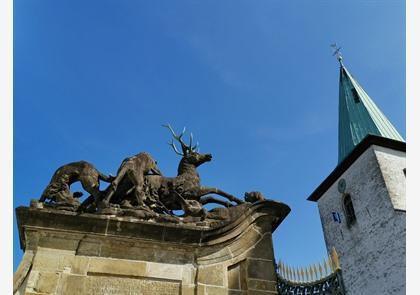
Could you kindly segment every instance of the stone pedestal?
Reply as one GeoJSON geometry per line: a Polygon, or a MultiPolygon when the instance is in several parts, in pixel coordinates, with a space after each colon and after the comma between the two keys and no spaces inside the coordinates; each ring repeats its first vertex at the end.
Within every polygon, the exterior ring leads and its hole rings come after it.
{"type": "Polygon", "coordinates": [[[273,201],[264,201],[256,203],[237,206],[240,213],[235,219],[219,227],[203,226],[199,224],[174,224],[166,222],[146,221],[130,217],[120,217],[91,214],[81,214],[50,209],[21,207],[17,208],[17,215],[21,245],[25,252],[24,256],[14,278],[14,294],[21,294],[196,294],[276,294],[276,278],[272,239],[272,233],[290,211],[289,206],[273,201]]]}

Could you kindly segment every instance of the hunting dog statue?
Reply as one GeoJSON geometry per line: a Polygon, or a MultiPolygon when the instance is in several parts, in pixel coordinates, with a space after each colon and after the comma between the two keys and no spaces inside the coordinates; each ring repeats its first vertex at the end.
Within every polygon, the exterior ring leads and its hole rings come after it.
{"type": "Polygon", "coordinates": [[[78,203],[78,199],[84,194],[81,192],[76,192],[72,193],[70,190],[70,185],[78,181],[80,182],[84,190],[91,194],[95,200],[99,200],[101,197],[101,191],[99,190],[100,184],[100,180],[107,182],[111,182],[114,178],[113,176],[104,174],[99,171],[91,164],[85,161],[79,161],[77,162],[73,162],[62,166],[56,170],[52,177],[50,182],[43,192],[39,201],[42,202],[49,200],[55,203],[73,205],[78,203]]]}

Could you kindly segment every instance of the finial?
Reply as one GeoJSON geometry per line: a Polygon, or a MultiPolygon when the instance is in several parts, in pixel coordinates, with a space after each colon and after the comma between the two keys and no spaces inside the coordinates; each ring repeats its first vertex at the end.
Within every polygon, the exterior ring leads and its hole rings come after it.
{"type": "Polygon", "coordinates": [[[340,64],[340,66],[344,66],[343,65],[342,61],[343,59],[340,49],[341,50],[342,47],[338,47],[337,43],[336,43],[329,45],[332,47],[334,51],[333,56],[337,56],[336,57],[340,64]]]}

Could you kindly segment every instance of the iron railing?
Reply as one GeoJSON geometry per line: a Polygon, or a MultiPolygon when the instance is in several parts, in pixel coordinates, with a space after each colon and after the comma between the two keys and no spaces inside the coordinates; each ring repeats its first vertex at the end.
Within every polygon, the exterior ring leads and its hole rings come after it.
{"type": "Polygon", "coordinates": [[[282,262],[279,262],[277,270],[278,280],[278,293],[281,295],[325,295],[329,294],[336,295],[344,295],[345,293],[341,272],[340,264],[338,255],[335,249],[333,247],[331,254],[321,263],[299,268],[297,267],[291,267],[282,262]]]}

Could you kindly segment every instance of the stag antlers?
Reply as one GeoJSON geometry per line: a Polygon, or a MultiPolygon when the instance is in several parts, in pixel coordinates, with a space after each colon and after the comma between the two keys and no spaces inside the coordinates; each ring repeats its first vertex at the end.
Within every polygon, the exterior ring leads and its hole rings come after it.
{"type": "Polygon", "coordinates": [[[182,132],[180,133],[182,134],[177,135],[169,123],[161,126],[168,128],[172,134],[173,138],[168,144],[172,147],[175,153],[179,155],[184,156],[190,153],[190,152],[194,152],[199,149],[198,148],[198,143],[194,146],[192,146],[193,142],[193,135],[194,134],[190,133],[189,141],[189,145],[187,145],[183,142],[182,137],[185,133],[186,131],[186,127],[184,127],[182,132]],[[182,154],[176,147],[174,141],[174,139],[181,144],[182,152],[182,154]]]}

